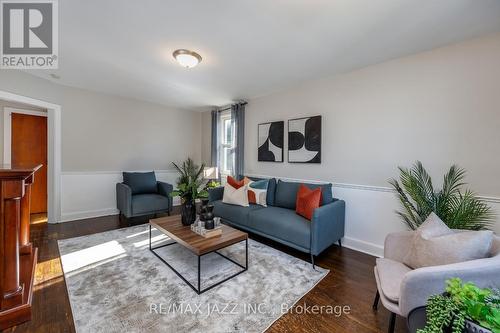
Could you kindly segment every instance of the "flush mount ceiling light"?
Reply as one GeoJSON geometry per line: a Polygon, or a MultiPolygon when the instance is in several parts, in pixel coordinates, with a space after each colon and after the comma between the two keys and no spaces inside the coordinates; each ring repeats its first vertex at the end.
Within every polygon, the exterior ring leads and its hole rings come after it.
{"type": "Polygon", "coordinates": [[[173,52],[173,56],[180,65],[184,67],[189,68],[195,67],[199,63],[201,62],[202,58],[199,54],[193,51],[188,50],[184,49],[179,49],[173,52]]]}

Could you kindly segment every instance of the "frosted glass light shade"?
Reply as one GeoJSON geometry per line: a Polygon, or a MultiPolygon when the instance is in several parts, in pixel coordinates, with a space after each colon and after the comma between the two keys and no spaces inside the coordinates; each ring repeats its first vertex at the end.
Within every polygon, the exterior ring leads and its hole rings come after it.
{"type": "Polygon", "coordinates": [[[186,68],[190,68],[194,67],[200,63],[202,59],[200,55],[195,52],[183,49],[179,49],[179,50],[174,51],[173,55],[177,62],[182,66],[186,68]]]}

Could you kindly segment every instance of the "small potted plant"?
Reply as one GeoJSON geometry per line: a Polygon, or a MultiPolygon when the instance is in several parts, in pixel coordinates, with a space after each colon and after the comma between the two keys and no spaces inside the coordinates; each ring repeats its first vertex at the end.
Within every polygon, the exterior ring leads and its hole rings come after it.
{"type": "Polygon", "coordinates": [[[500,291],[497,289],[480,288],[472,283],[463,283],[459,278],[454,278],[446,281],[447,286],[444,294],[432,296],[428,301],[426,310],[427,318],[426,326],[422,329],[417,331],[419,333],[428,333],[449,332],[456,333],[469,332],[500,333],[500,291]]]}
{"type": "Polygon", "coordinates": [[[208,192],[206,189],[206,181],[204,181],[202,176],[204,168],[204,163],[200,166],[196,165],[192,159],[189,158],[179,166],[173,162],[174,167],[179,171],[180,175],[177,181],[177,188],[169,194],[173,197],[179,196],[181,199],[182,210],[181,211],[181,219],[183,225],[191,225],[196,219],[196,206],[195,201],[198,199],[208,198],[208,192]]]}

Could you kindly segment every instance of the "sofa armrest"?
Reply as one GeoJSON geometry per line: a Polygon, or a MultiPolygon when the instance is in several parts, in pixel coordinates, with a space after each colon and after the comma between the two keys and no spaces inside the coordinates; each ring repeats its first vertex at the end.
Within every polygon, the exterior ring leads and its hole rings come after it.
{"type": "Polygon", "coordinates": [[[456,277],[465,282],[473,282],[479,287],[483,288],[500,287],[500,283],[498,277],[500,274],[500,256],[496,257],[473,260],[465,262],[445,265],[419,268],[407,273],[402,281],[400,289],[400,300],[399,305],[402,315],[405,316],[414,308],[425,305],[430,296],[442,293],[445,289],[445,280],[456,277]]]}
{"type": "Polygon", "coordinates": [[[127,218],[132,216],[132,192],[131,188],[127,185],[123,183],[117,183],[116,186],[116,191],[117,207],[120,212],[127,217],[127,218]]]}
{"type": "Polygon", "coordinates": [[[212,188],[208,190],[209,196],[208,195],[209,202],[213,202],[218,200],[222,200],[224,191],[224,187],[223,186],[219,186],[219,187],[212,188]]]}
{"type": "Polygon", "coordinates": [[[384,256],[385,258],[394,260],[402,263],[409,250],[412,245],[412,240],[414,235],[414,231],[404,231],[400,232],[394,232],[387,235],[385,239],[384,246],[384,256]]]}
{"type": "Polygon", "coordinates": [[[342,200],[335,200],[335,201],[320,207],[314,210],[311,227],[311,250],[313,255],[317,255],[344,236],[345,206],[345,202],[342,200]]]}
{"type": "Polygon", "coordinates": [[[170,184],[165,182],[157,181],[157,185],[158,193],[159,194],[168,198],[169,205],[168,210],[171,211],[173,207],[173,199],[170,195],[170,194],[173,190],[173,185],[170,184]]]}

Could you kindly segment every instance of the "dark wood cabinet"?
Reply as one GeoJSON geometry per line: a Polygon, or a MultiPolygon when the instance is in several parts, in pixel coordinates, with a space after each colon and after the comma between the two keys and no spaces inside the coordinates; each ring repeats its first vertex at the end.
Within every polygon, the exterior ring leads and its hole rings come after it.
{"type": "Polygon", "coordinates": [[[2,165],[0,169],[0,330],[10,327],[31,319],[31,309],[35,268],[37,260],[37,249],[33,247],[30,241],[30,209],[31,189],[36,171],[41,168],[41,165],[32,167],[2,165]]]}

